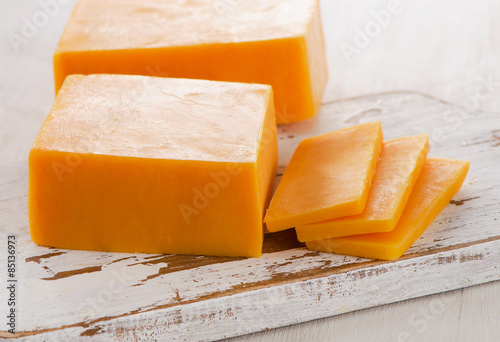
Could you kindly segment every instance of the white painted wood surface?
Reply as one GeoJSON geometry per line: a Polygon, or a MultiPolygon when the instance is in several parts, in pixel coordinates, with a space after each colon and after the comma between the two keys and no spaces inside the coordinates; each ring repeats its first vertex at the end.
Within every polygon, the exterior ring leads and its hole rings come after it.
{"type": "MultiPolygon", "coordinates": [[[[430,132],[431,150],[430,155],[471,160],[471,170],[461,191],[430,228],[401,259],[393,262],[379,261],[309,251],[303,245],[296,242],[292,231],[266,235],[265,254],[259,259],[123,254],[50,249],[33,244],[29,237],[27,217],[27,169],[25,163],[4,167],[5,180],[1,190],[0,215],[3,225],[0,232],[3,236],[16,235],[19,261],[19,315],[18,336],[36,340],[80,338],[97,339],[119,338],[124,339],[142,338],[172,340],[213,340],[287,325],[500,279],[500,225],[496,222],[500,217],[498,198],[500,194],[497,167],[500,163],[500,118],[493,114],[470,112],[458,126],[449,127],[449,113],[461,113],[459,108],[419,94],[409,93],[392,93],[326,104],[316,119],[279,127],[280,155],[279,170],[284,169],[296,146],[303,138],[378,119],[382,122],[386,139],[423,132],[430,132]],[[435,134],[435,127],[440,127],[445,131],[435,134]]],[[[6,264],[5,256],[0,255],[0,264],[6,264]]]]}
{"type": "MultiPolygon", "coordinates": [[[[388,1],[322,0],[324,30],[328,53],[330,80],[325,97],[325,102],[361,95],[399,90],[410,90],[433,95],[438,99],[464,106],[467,98],[474,94],[482,79],[500,80],[500,45],[499,2],[494,0],[445,0],[437,2],[428,0],[415,2],[400,0],[403,10],[392,18],[390,23],[358,54],[348,62],[340,52],[339,43],[351,42],[357,28],[363,28],[373,17],[370,11],[387,9],[388,1]]],[[[410,340],[500,341],[500,281],[483,285],[360,311],[236,338],[233,341],[287,341],[376,340],[385,341],[410,340]]],[[[0,79],[0,165],[26,160],[29,148],[53,101],[52,74],[52,53],[75,0],[60,6],[57,11],[17,53],[13,51],[6,37],[9,32],[19,33],[24,18],[30,19],[42,9],[36,0],[0,1],[0,79]]],[[[480,100],[474,110],[500,113],[500,93],[497,86],[494,91],[480,100]]],[[[461,114],[449,116],[444,126],[445,131],[457,129],[455,124],[463,122],[461,114]]],[[[11,219],[12,226],[20,226],[24,217],[11,219]]],[[[8,176],[0,172],[0,183],[4,184],[8,176]]],[[[455,209],[467,209],[466,205],[469,201],[455,209]]],[[[10,191],[21,188],[14,186],[10,191]]]]}

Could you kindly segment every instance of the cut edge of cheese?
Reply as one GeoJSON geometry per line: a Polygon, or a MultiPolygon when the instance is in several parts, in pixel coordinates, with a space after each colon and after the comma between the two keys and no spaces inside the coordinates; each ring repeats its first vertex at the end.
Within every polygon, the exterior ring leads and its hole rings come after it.
{"type": "Polygon", "coordinates": [[[312,250],[376,259],[393,260],[401,257],[426,230],[444,209],[459,190],[465,179],[470,165],[469,161],[456,160],[443,158],[427,158],[425,165],[405,208],[397,227],[392,232],[386,232],[356,235],[306,242],[307,247],[312,250]],[[432,192],[432,198],[427,197],[432,192]]]}
{"type": "Polygon", "coordinates": [[[184,254],[242,257],[259,257],[262,252],[263,235],[261,217],[260,195],[257,188],[248,186],[257,176],[255,163],[205,162],[69,153],[58,151],[47,151],[34,148],[29,153],[29,210],[30,234],[33,242],[39,245],[67,249],[133,253],[184,254]],[[233,197],[226,210],[241,210],[240,219],[231,218],[233,222],[239,222],[240,230],[221,230],[212,222],[208,228],[200,221],[203,215],[213,217],[212,213],[224,203],[226,193],[233,197]],[[168,198],[173,184],[170,180],[185,177],[185,163],[192,165],[198,176],[204,178],[205,182],[192,186],[201,192],[185,194],[183,201],[175,202],[168,198]],[[131,181],[140,184],[150,177],[161,177],[170,181],[157,183],[153,194],[158,200],[142,219],[134,213],[133,206],[144,205],[147,189],[136,187],[130,191],[124,191],[124,184],[131,181]],[[214,181],[209,174],[227,173],[229,169],[231,179],[227,187],[218,187],[219,195],[213,198],[199,200],[203,206],[199,207],[194,204],[196,196],[204,190],[203,185],[214,181]],[[85,196],[91,190],[105,190],[113,195],[96,200],[85,196]],[[187,236],[187,229],[199,231],[196,227],[210,230],[209,236],[187,236]],[[63,182],[77,184],[70,189],[57,187],[60,182],[58,175],[63,176],[63,182]],[[95,181],[96,170],[108,169],[100,178],[106,185],[95,181]],[[169,222],[168,230],[153,217],[163,217],[163,222],[169,222]],[[80,164],[72,168],[68,163],[69,159],[80,164]],[[65,208],[64,215],[53,208],[65,208]],[[128,170],[126,175],[120,172],[124,167],[128,170]],[[244,199],[239,196],[242,191],[246,194],[244,199]],[[46,194],[53,194],[55,198],[48,198],[46,194]],[[180,205],[190,205],[188,210],[180,205]],[[85,209],[93,209],[91,214],[85,209]]]}
{"type": "Polygon", "coordinates": [[[315,13],[312,22],[310,23],[311,27],[308,29],[306,37],[306,43],[309,48],[307,51],[309,70],[309,76],[313,97],[314,113],[318,113],[320,108],[328,79],[328,68],[326,58],[326,53],[324,37],[320,12],[320,5],[318,0],[315,13]]]}
{"type": "Polygon", "coordinates": [[[268,100],[267,110],[261,128],[259,135],[260,142],[257,153],[256,172],[256,179],[258,182],[259,195],[261,207],[262,219],[263,220],[268,206],[271,200],[275,182],[278,159],[278,148],[277,131],[273,93],[272,89],[271,89],[268,100]],[[267,170],[273,170],[270,172],[267,170]]]}

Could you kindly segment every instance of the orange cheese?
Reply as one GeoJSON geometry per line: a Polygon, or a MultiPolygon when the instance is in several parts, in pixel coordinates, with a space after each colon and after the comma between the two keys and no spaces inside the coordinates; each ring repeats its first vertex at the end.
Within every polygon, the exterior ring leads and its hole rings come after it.
{"type": "Polygon", "coordinates": [[[408,198],[422,168],[429,150],[428,135],[422,134],[384,142],[380,160],[377,166],[375,175],[365,208],[362,213],[356,215],[343,217],[305,225],[297,225],[296,230],[299,241],[305,242],[342,236],[378,232],[387,232],[394,229],[406,204],[408,198]]]}
{"type": "Polygon", "coordinates": [[[146,2],[134,0],[79,0],[61,38],[54,56],[55,87],[57,91],[67,75],[102,73],[148,75],[268,84],[272,85],[275,98],[277,122],[284,123],[311,118],[319,109],[327,79],[325,52],[318,0],[298,0],[276,1],[261,0],[243,1],[223,1],[201,0],[196,1],[174,0],[150,0],[146,2]]]}
{"type": "Polygon", "coordinates": [[[172,253],[258,257],[261,253],[263,237],[262,219],[272,191],[277,162],[277,143],[272,88],[266,85],[119,75],[74,75],[67,78],[31,149],[29,160],[29,206],[30,230],[33,241],[41,245],[63,248],[123,252],[172,253]]]}
{"type": "Polygon", "coordinates": [[[460,188],[466,176],[469,166],[469,161],[429,158],[426,162],[400,219],[395,229],[391,232],[387,232],[348,236],[323,240],[306,242],[307,247],[313,250],[343,254],[369,258],[391,260],[398,258],[405,253],[408,249],[423,233],[450,201],[460,188]]]}
{"type": "Polygon", "coordinates": [[[342,216],[357,214],[364,210],[374,173],[379,157],[382,146],[383,135],[380,121],[370,123],[356,126],[303,140],[297,148],[276,190],[266,215],[265,220],[268,230],[273,232],[305,224],[342,216]]]}

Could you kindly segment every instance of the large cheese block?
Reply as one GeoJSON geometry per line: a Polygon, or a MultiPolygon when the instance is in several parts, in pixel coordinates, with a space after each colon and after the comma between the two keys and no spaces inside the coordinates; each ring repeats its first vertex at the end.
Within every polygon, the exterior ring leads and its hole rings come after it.
{"type": "Polygon", "coordinates": [[[354,235],[323,240],[306,242],[308,248],[313,250],[336,253],[369,258],[389,260],[397,259],[406,252],[411,245],[420,237],[447,205],[460,188],[465,178],[469,168],[469,162],[465,161],[446,159],[428,158],[416,183],[406,206],[396,227],[393,231],[358,235],[354,235]]]}
{"type": "Polygon", "coordinates": [[[392,140],[384,142],[382,150],[365,208],[360,214],[323,221],[305,225],[296,225],[297,238],[302,242],[319,240],[342,236],[380,232],[388,232],[394,229],[401,215],[424,164],[429,150],[428,135],[421,134],[392,140]]]}
{"type": "Polygon", "coordinates": [[[61,38],[54,56],[55,85],[58,90],[67,75],[101,73],[151,75],[267,84],[272,85],[275,98],[277,122],[283,123],[301,120],[313,116],[319,109],[327,78],[325,52],[318,0],[279,0],[223,1],[201,0],[194,1],[176,0],[150,0],[146,2],[134,0],[79,0],[61,38]]]}
{"type": "Polygon", "coordinates": [[[273,232],[289,228],[343,216],[358,214],[364,210],[381,151],[383,138],[382,128],[379,120],[370,123],[354,126],[303,140],[296,149],[289,164],[286,169],[273,197],[266,215],[265,220],[268,230],[273,232]]]}
{"type": "Polygon", "coordinates": [[[67,78],[31,149],[29,160],[29,208],[30,230],[33,241],[39,244],[61,248],[125,252],[172,253],[260,257],[263,238],[263,214],[270,198],[277,165],[277,143],[272,88],[267,85],[120,75],[72,75],[67,78]]]}

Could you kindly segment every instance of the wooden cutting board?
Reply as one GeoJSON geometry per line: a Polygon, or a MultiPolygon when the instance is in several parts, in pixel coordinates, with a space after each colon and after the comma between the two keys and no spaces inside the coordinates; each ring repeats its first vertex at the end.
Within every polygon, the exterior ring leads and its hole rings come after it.
{"type": "MultiPolygon", "coordinates": [[[[293,230],[266,235],[263,256],[257,259],[217,257],[107,253],[56,249],[37,246],[30,240],[27,210],[28,163],[1,167],[0,198],[0,237],[4,251],[0,253],[0,266],[7,263],[7,237],[15,234],[17,265],[15,277],[16,282],[17,338],[42,341],[79,339],[86,340],[107,339],[130,340],[143,339],[177,341],[215,340],[306,321],[356,310],[492,281],[500,279],[500,117],[484,112],[470,111],[421,94],[401,92],[383,94],[324,104],[318,118],[279,127],[280,158],[278,180],[298,143],[304,138],[342,128],[381,119],[386,139],[421,133],[429,133],[431,144],[430,156],[471,160],[471,167],[463,187],[451,203],[408,252],[396,261],[379,261],[310,251],[297,241],[293,230]]],[[[2,323],[0,337],[11,337],[2,323]]],[[[6,300],[8,293],[3,284],[0,300],[6,300]]],[[[6,307],[2,306],[2,317],[8,314],[6,307]]],[[[8,276],[3,272],[5,285],[8,276]]]]}

